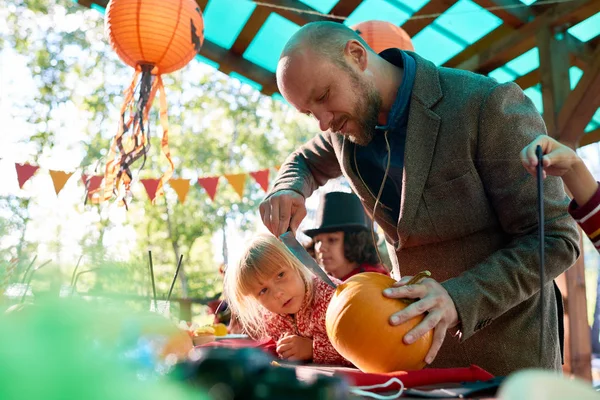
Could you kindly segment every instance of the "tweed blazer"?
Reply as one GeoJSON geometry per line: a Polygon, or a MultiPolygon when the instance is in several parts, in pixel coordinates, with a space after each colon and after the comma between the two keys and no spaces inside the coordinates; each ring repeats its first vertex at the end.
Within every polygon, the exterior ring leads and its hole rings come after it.
{"type": "MultiPolygon", "coordinates": [[[[544,182],[545,242],[544,317],[539,314],[540,294],[536,179],[526,173],[519,160],[519,152],[537,136],[546,133],[544,122],[532,103],[515,83],[500,84],[493,79],[466,71],[439,67],[413,53],[409,53],[416,61],[416,76],[410,101],[399,217],[397,221],[385,207],[378,207],[374,218],[384,231],[396,279],[428,269],[448,292],[455,304],[460,322],[458,336],[449,334],[431,367],[457,367],[475,364],[500,377],[527,367],[561,368],[562,299],[552,280],[570,267],[579,255],[579,234],[575,223],[567,212],[568,200],[559,177],[548,177],[544,182]],[[545,324],[545,338],[541,360],[538,351],[540,321],[545,324]]],[[[371,191],[354,171],[354,144],[342,135],[326,132],[317,135],[285,160],[270,194],[285,189],[293,190],[306,197],[330,179],[344,175],[372,217],[375,199],[371,191]]]]}

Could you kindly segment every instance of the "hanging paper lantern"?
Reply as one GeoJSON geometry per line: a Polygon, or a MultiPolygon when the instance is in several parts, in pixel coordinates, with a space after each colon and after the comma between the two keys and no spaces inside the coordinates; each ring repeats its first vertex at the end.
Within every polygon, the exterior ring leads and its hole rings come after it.
{"type": "Polygon", "coordinates": [[[351,27],[354,31],[358,33],[377,54],[389,48],[398,48],[404,50],[414,51],[414,49],[410,36],[401,28],[389,22],[383,21],[373,20],[359,23],[351,27]]]}
{"type": "Polygon", "coordinates": [[[180,69],[189,63],[200,50],[204,37],[204,28],[201,10],[194,0],[110,0],[107,7],[105,21],[105,28],[111,47],[125,63],[135,68],[134,76],[129,87],[125,92],[125,100],[121,110],[119,129],[113,141],[108,157],[103,188],[96,189],[99,195],[96,202],[108,200],[115,193],[118,199],[124,202],[132,179],[131,165],[143,156],[144,162],[150,147],[150,127],[148,123],[148,114],[157,91],[160,92],[160,121],[163,132],[161,145],[169,165],[168,169],[161,178],[155,196],[163,195],[163,186],[171,177],[174,169],[168,145],[168,129],[167,104],[161,74],[169,73],[180,69]]]}
{"type": "MultiPolygon", "coordinates": [[[[403,337],[423,320],[423,314],[396,326],[389,325],[389,319],[391,315],[407,307],[411,302],[384,297],[383,290],[392,286],[396,282],[387,275],[371,272],[356,274],[337,287],[326,312],[326,330],[331,343],[337,352],[365,373],[387,373],[397,371],[418,370],[423,368],[426,364],[424,360],[432,344],[434,332],[430,331],[409,346],[403,342],[403,337]]],[[[414,277],[419,280],[420,275],[414,277]]]]}

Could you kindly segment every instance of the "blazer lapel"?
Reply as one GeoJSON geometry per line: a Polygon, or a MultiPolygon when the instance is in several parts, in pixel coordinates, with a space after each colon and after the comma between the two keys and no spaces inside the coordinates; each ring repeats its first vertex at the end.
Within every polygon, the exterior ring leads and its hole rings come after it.
{"type": "Polygon", "coordinates": [[[410,235],[412,224],[417,211],[428,176],[433,157],[441,120],[440,116],[430,109],[443,97],[437,68],[430,62],[413,53],[409,53],[416,61],[416,74],[411,97],[405,150],[402,189],[399,219],[397,229],[399,240],[398,248],[402,248],[406,243],[410,235]]]}

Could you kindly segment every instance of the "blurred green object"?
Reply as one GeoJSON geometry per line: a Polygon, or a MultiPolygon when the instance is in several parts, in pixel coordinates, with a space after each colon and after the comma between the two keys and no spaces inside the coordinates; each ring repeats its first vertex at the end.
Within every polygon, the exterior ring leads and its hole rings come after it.
{"type": "MultiPolygon", "coordinates": [[[[105,309],[70,299],[46,299],[45,304],[22,305],[0,315],[0,400],[124,400],[145,399],[175,400],[208,399],[205,395],[173,381],[164,375],[143,373],[144,353],[135,348],[143,334],[166,332],[172,329],[171,322],[157,315],[139,314],[128,314],[120,310],[105,309]],[[148,328],[155,323],[156,328],[148,328]]],[[[147,356],[146,367],[153,367],[147,356]]]]}

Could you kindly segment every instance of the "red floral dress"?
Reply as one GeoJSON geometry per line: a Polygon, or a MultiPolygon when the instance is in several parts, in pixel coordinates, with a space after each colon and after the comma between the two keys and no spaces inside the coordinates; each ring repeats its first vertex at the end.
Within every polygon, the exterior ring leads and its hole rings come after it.
{"type": "MultiPolygon", "coordinates": [[[[313,357],[312,362],[318,364],[352,366],[352,364],[341,356],[334,348],[327,337],[325,321],[326,311],[330,300],[335,290],[317,277],[313,277],[313,297],[307,291],[300,310],[295,315],[283,315],[266,312],[263,317],[265,324],[267,335],[276,342],[286,334],[296,335],[313,339],[313,357]]],[[[335,283],[339,284],[340,282],[334,279],[335,283]]]]}
{"type": "Polygon", "coordinates": [[[383,274],[389,276],[389,273],[386,268],[379,264],[374,264],[363,263],[359,267],[354,269],[348,274],[341,279],[341,281],[345,281],[352,276],[360,273],[367,272],[374,272],[383,274]]]}

